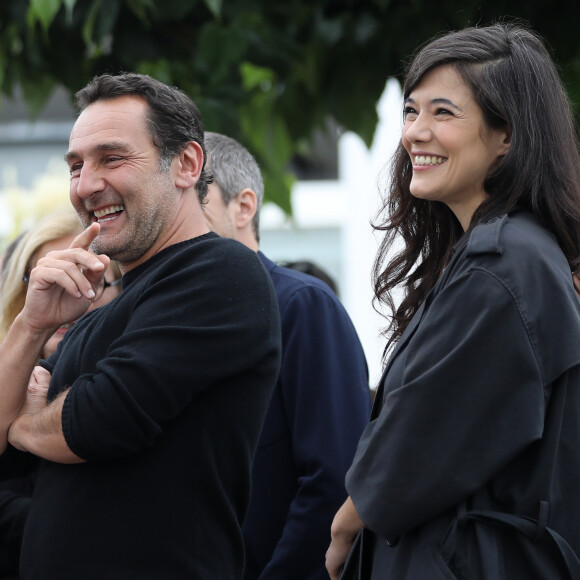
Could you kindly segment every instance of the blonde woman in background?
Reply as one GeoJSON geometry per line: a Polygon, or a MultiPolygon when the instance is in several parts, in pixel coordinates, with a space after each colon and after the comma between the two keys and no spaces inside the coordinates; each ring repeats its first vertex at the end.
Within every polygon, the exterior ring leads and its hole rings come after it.
{"type": "MultiPolygon", "coordinates": [[[[23,308],[27,290],[28,275],[39,259],[43,257],[51,251],[67,249],[83,228],[75,212],[67,209],[50,213],[20,239],[3,270],[5,275],[0,296],[0,341],[2,341],[17,315],[23,308]]],[[[121,275],[117,263],[112,260],[103,282],[89,311],[107,303],[120,293],[120,284],[121,275]]],[[[46,358],[54,352],[66,332],[74,323],[59,328],[45,345],[43,356],[46,358]]]]}
{"type": "MultiPolygon", "coordinates": [[[[24,306],[27,289],[28,278],[37,261],[51,251],[67,249],[83,228],[75,212],[67,209],[48,214],[31,229],[15,240],[15,245],[7,253],[7,261],[2,267],[2,275],[0,295],[0,342],[4,338],[13,321],[24,306]]],[[[21,540],[34,486],[34,475],[0,482],[0,580],[18,580],[18,569],[21,540]]],[[[111,261],[102,284],[89,310],[95,309],[108,303],[120,293],[121,274],[116,262],[111,261]]],[[[67,331],[74,323],[61,326],[47,342],[42,353],[44,358],[48,358],[56,349],[67,331]]]]}

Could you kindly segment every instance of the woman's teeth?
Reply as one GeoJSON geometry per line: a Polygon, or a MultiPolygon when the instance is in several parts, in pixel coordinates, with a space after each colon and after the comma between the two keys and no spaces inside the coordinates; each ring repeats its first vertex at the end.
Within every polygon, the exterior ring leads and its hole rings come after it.
{"type": "Polygon", "coordinates": [[[416,156],[414,163],[416,165],[436,165],[444,163],[447,159],[443,157],[431,156],[416,156]]]}

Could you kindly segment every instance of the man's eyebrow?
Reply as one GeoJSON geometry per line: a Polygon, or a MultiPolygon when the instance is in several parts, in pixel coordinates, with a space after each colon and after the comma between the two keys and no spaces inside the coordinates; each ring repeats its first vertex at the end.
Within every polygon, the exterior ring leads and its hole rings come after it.
{"type": "MultiPolygon", "coordinates": [[[[109,151],[113,151],[128,152],[130,147],[125,142],[121,141],[113,141],[109,142],[101,143],[95,146],[89,153],[97,153],[109,151]]],[[[69,163],[71,160],[80,158],[81,157],[78,153],[73,150],[69,150],[64,156],[65,162],[69,163]]]]}

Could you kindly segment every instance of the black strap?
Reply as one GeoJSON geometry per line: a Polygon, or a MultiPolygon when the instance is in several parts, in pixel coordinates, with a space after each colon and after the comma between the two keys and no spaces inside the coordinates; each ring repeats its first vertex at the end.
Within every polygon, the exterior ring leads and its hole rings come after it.
{"type": "Polygon", "coordinates": [[[452,525],[441,548],[441,554],[448,563],[452,558],[457,541],[458,529],[469,520],[485,523],[495,524],[499,523],[515,529],[535,542],[539,541],[545,533],[553,541],[560,553],[572,578],[580,580],[580,560],[578,556],[564,538],[547,526],[549,502],[540,502],[538,519],[500,512],[483,510],[479,511],[466,511],[465,504],[461,504],[458,510],[458,516],[452,525]]]}
{"type": "Polygon", "coordinates": [[[374,535],[366,528],[362,528],[358,533],[352,546],[346,561],[339,575],[339,580],[371,580],[372,557],[374,540],[374,535]]]}

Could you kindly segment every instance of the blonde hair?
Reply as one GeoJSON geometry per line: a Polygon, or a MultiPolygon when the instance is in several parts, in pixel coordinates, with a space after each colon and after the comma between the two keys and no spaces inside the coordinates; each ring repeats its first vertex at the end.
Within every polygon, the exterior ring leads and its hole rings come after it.
{"type": "Polygon", "coordinates": [[[61,238],[78,235],[83,229],[78,217],[74,211],[66,209],[57,211],[47,215],[43,218],[30,230],[24,234],[17,244],[8,261],[4,270],[5,274],[0,291],[0,341],[3,340],[14,320],[24,306],[27,290],[27,286],[23,279],[35,265],[37,251],[45,244],[61,238]]]}

